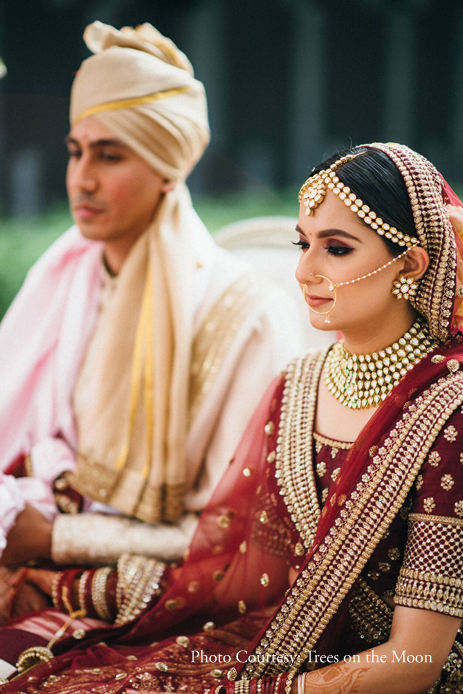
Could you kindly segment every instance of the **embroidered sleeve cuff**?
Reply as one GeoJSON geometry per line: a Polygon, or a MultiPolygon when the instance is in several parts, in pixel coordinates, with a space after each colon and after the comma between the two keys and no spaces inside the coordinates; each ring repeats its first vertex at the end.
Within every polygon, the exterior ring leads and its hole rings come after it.
{"type": "Polygon", "coordinates": [[[399,605],[429,610],[463,618],[463,520],[437,516],[425,516],[421,514],[411,514],[406,552],[396,587],[395,603],[399,605]]]}

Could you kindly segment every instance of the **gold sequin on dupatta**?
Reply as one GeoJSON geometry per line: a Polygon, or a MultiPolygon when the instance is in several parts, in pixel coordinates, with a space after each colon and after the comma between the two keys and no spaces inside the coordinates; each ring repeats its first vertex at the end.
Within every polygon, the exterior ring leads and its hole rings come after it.
{"type": "MultiPolygon", "coordinates": [[[[392,520],[403,505],[418,473],[435,441],[450,416],[463,402],[463,374],[459,371],[441,378],[414,400],[393,427],[367,467],[319,547],[286,596],[253,653],[267,656],[259,662],[248,662],[241,677],[247,679],[275,674],[288,668],[285,662],[295,662],[290,671],[293,675],[306,659],[361,572],[392,520]],[[280,662],[271,657],[278,653],[280,662]]],[[[310,546],[318,517],[316,502],[312,494],[315,484],[313,477],[312,431],[315,405],[315,391],[326,354],[324,350],[295,360],[288,370],[283,399],[277,450],[276,472],[281,493],[305,546],[310,546]],[[304,495],[299,491],[304,484],[304,495]]]]}

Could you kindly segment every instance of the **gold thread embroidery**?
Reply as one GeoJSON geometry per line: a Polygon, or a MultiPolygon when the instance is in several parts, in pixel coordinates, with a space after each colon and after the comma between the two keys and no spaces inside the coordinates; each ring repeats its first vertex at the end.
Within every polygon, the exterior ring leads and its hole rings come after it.
{"type": "Polygon", "coordinates": [[[417,513],[413,513],[409,515],[409,521],[435,522],[447,525],[454,525],[459,527],[463,527],[463,520],[458,519],[453,517],[432,515],[426,515],[417,513]]]}
{"type": "Polygon", "coordinates": [[[395,602],[400,605],[430,610],[463,618],[463,522],[452,523],[440,522],[442,518],[436,517],[431,521],[428,516],[420,520],[416,513],[410,522],[404,561],[400,571],[396,587],[395,602]]]}
{"type": "Polygon", "coordinates": [[[367,645],[378,645],[385,642],[389,637],[392,624],[393,609],[361,578],[359,578],[355,595],[349,605],[349,616],[356,631],[367,645]]]}
{"type": "Polygon", "coordinates": [[[243,322],[252,307],[269,288],[262,285],[257,276],[246,274],[228,287],[212,306],[204,319],[200,329],[195,338],[193,346],[190,389],[189,424],[191,426],[209,393],[228,351],[230,345],[243,322]]]}
{"type": "Polygon", "coordinates": [[[306,548],[310,547],[315,536],[320,510],[314,472],[312,443],[315,412],[316,390],[329,347],[293,361],[288,367],[284,397],[288,396],[286,406],[282,406],[276,452],[275,475],[287,508],[306,548]],[[296,461],[301,464],[290,464],[290,461],[296,461]],[[302,387],[295,388],[293,384],[298,384],[302,387]]]}
{"type": "Polygon", "coordinates": [[[314,440],[318,442],[331,448],[346,450],[350,450],[353,446],[355,442],[344,442],[328,438],[314,431],[313,436],[314,440]]]}
{"type": "MultiPolygon", "coordinates": [[[[463,379],[457,373],[439,380],[414,401],[392,430],[356,487],[357,499],[355,504],[349,500],[310,562],[285,599],[267,633],[275,631],[265,647],[267,657],[264,663],[247,663],[245,678],[275,673],[285,667],[271,661],[270,655],[276,652],[296,658],[292,670],[297,672],[356,579],[392,520],[401,508],[420,469],[436,437],[453,411],[463,403],[463,379]],[[318,593],[319,598],[308,607],[308,597],[318,593]]],[[[308,392],[298,381],[302,371],[305,381],[313,381],[323,362],[323,353],[318,353],[317,358],[308,358],[305,370],[300,360],[296,360],[288,371],[286,394],[286,414],[293,410],[300,391],[308,392]]],[[[292,419],[293,431],[307,439],[306,426],[296,428],[292,419]]],[[[256,656],[264,650],[259,643],[254,652],[256,656]]],[[[287,446],[286,442],[281,435],[280,447],[287,446]]],[[[295,461],[288,458],[287,462],[294,466],[295,461]]],[[[308,463],[306,451],[304,466],[308,463]]]]}

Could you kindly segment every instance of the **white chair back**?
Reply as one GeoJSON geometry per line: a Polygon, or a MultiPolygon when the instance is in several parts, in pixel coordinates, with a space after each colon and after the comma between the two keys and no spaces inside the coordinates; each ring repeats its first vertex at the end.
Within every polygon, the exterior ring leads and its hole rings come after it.
{"type": "Polygon", "coordinates": [[[290,243],[296,239],[295,227],[298,219],[286,216],[268,216],[245,219],[227,225],[215,232],[214,239],[218,245],[234,253],[254,266],[261,274],[282,287],[290,295],[295,299],[300,309],[300,317],[304,332],[307,349],[327,345],[336,340],[336,333],[329,331],[319,331],[312,327],[308,314],[309,310],[303,298],[298,284],[295,278],[295,272],[300,254],[300,249],[290,243]]]}

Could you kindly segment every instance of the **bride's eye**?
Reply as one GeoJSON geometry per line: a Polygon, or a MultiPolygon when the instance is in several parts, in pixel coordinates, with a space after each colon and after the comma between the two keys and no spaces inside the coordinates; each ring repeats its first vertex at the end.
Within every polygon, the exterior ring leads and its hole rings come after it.
{"type": "Polygon", "coordinates": [[[309,248],[309,244],[305,241],[301,239],[300,238],[297,242],[295,241],[290,242],[294,245],[301,247],[301,249],[306,250],[309,248]]]}
{"type": "Polygon", "coordinates": [[[349,254],[353,249],[346,246],[340,246],[338,245],[332,244],[328,246],[326,250],[331,254],[336,256],[340,256],[349,254]]]}

